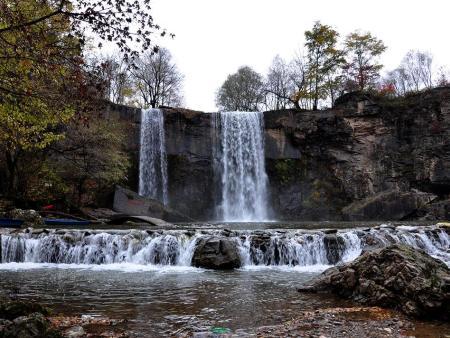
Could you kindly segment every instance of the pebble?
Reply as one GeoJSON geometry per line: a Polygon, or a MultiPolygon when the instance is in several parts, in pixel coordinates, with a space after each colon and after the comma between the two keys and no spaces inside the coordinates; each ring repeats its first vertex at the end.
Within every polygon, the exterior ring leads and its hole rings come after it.
{"type": "Polygon", "coordinates": [[[82,337],[85,335],[85,331],[84,331],[83,327],[79,326],[76,326],[66,331],[66,337],[71,338],[75,338],[82,337]]]}

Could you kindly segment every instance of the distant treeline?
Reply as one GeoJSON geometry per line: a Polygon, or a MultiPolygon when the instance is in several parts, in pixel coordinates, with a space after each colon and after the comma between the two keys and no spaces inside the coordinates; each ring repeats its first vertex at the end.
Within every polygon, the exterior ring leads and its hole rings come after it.
{"type": "Polygon", "coordinates": [[[434,71],[433,56],[428,52],[412,50],[406,54],[398,68],[388,72],[386,76],[381,77],[382,66],[380,58],[387,48],[384,43],[369,32],[357,31],[347,35],[343,40],[339,40],[340,34],[330,26],[316,22],[311,30],[305,32],[305,48],[293,60],[287,61],[277,55],[265,76],[261,75],[248,66],[240,67],[236,73],[229,75],[217,93],[216,102],[220,110],[275,110],[293,107],[314,110],[323,107],[333,105],[335,99],[347,92],[356,91],[376,91],[383,95],[398,96],[436,86],[449,85],[449,76],[443,66],[434,71]]]}

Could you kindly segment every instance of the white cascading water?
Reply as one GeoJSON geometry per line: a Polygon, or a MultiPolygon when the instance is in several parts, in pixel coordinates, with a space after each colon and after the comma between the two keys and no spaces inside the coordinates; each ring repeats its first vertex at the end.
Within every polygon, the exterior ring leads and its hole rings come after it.
{"type": "Polygon", "coordinates": [[[165,137],[163,112],[159,109],[153,108],[142,110],[141,115],[140,148],[139,175],[139,195],[158,200],[166,206],[168,203],[168,197],[167,186],[168,182],[167,171],[167,162],[165,146],[165,137]]]}
{"type": "Polygon", "coordinates": [[[217,212],[220,219],[229,222],[240,222],[263,221],[267,220],[267,177],[265,169],[264,140],[264,129],[263,114],[259,112],[220,112],[215,114],[214,123],[219,139],[215,146],[215,171],[220,183],[220,201],[217,212]]]}
{"type": "Polygon", "coordinates": [[[129,263],[145,265],[180,266],[190,267],[198,239],[202,237],[222,237],[232,240],[237,244],[243,266],[250,267],[279,266],[293,266],[311,267],[337,264],[354,260],[360,255],[363,249],[373,247],[381,247],[396,243],[406,244],[423,250],[450,265],[450,237],[444,230],[430,227],[412,229],[393,228],[343,230],[331,235],[318,231],[286,230],[261,230],[255,231],[245,230],[226,232],[219,230],[161,230],[152,232],[135,230],[110,232],[94,231],[89,232],[72,230],[43,233],[22,232],[1,235],[1,263],[21,262],[34,263],[97,264],[129,263]]]}

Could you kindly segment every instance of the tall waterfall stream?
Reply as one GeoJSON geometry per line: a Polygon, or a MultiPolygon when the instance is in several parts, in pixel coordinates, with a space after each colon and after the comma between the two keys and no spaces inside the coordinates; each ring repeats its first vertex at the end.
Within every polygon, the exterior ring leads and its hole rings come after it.
{"type": "Polygon", "coordinates": [[[168,182],[165,142],[164,119],[163,112],[159,109],[148,109],[142,110],[141,121],[140,150],[139,173],[139,194],[143,196],[155,199],[160,201],[167,206],[168,203],[168,193],[167,188],[168,182]]]}
{"type": "Polygon", "coordinates": [[[216,159],[215,168],[216,175],[220,177],[220,196],[221,200],[218,206],[219,218],[229,222],[234,221],[242,222],[267,220],[267,176],[265,170],[264,139],[264,131],[263,114],[258,112],[222,112],[214,114],[215,129],[219,139],[215,145],[216,149],[214,155],[216,159]]]}

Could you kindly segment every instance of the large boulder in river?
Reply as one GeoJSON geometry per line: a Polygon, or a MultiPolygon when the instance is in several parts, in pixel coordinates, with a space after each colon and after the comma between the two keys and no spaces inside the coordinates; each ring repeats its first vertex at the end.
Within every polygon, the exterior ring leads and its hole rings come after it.
{"type": "Polygon", "coordinates": [[[329,263],[334,265],[338,263],[342,258],[343,254],[345,250],[345,243],[343,238],[338,236],[335,234],[326,234],[324,237],[324,243],[326,251],[326,256],[329,263]]]}
{"type": "Polygon", "coordinates": [[[326,271],[307,285],[300,288],[299,292],[331,292],[367,305],[373,305],[394,308],[400,310],[409,315],[426,318],[433,318],[450,319],[450,269],[441,261],[430,256],[423,251],[403,245],[394,245],[381,249],[367,252],[351,263],[331,268],[326,271]]]}
{"type": "Polygon", "coordinates": [[[385,191],[369,197],[361,201],[357,201],[345,207],[342,211],[345,219],[351,221],[373,220],[377,220],[381,221],[386,220],[401,220],[407,217],[434,200],[438,197],[433,194],[417,191],[403,191],[392,190],[388,191],[385,191]]]}
{"type": "Polygon", "coordinates": [[[237,268],[241,267],[241,261],[238,248],[237,243],[231,239],[227,238],[210,237],[208,238],[203,238],[199,239],[192,259],[192,266],[210,269],[225,270],[237,268]]]}
{"type": "Polygon", "coordinates": [[[164,205],[160,202],[156,200],[144,197],[128,189],[116,185],[113,207],[114,211],[127,215],[134,216],[147,216],[163,220],[169,222],[190,222],[194,220],[187,216],[182,214],[179,212],[164,205]]]}

